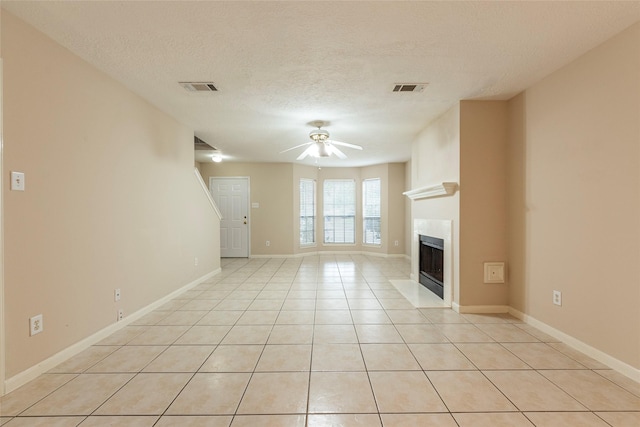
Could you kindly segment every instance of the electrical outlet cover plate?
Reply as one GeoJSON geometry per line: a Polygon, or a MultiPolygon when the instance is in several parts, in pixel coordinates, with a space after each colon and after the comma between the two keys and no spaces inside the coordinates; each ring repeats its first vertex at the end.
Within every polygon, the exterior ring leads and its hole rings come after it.
{"type": "Polygon", "coordinates": [[[32,336],[41,333],[43,330],[43,318],[42,314],[40,314],[30,318],[30,336],[32,336]]]}
{"type": "Polygon", "coordinates": [[[562,295],[561,291],[554,290],[553,293],[553,304],[560,306],[562,306],[562,295]]]}
{"type": "Polygon", "coordinates": [[[504,272],[505,262],[484,262],[484,283],[505,283],[505,276],[504,272]]]}

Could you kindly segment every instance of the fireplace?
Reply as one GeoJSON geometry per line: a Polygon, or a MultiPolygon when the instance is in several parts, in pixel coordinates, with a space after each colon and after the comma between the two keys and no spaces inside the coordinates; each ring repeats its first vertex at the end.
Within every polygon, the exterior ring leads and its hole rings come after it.
{"type": "Polygon", "coordinates": [[[443,275],[444,259],[444,240],[439,238],[424,235],[420,235],[419,238],[420,243],[419,248],[419,282],[441,298],[443,298],[444,290],[444,279],[443,275]]]}

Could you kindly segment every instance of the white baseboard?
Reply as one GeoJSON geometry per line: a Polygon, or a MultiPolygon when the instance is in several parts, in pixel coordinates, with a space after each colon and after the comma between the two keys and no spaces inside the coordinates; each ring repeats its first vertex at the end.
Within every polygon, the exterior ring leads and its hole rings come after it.
{"type": "Polygon", "coordinates": [[[581,352],[595,360],[628,377],[635,381],[640,382],[640,370],[605,353],[573,337],[540,321],[509,306],[495,305],[497,306],[462,306],[455,302],[452,302],[452,309],[459,313],[508,313],[517,318],[581,352]]]}
{"type": "Polygon", "coordinates": [[[4,381],[5,393],[8,393],[18,388],[42,374],[50,370],[61,363],[104,339],[113,333],[125,327],[169,301],[221,272],[219,268],[193,281],[160,299],[127,316],[122,320],[108,326],[80,341],[64,349],[50,357],[4,381]]]}
{"type": "MultiPolygon", "coordinates": [[[[253,254],[248,257],[251,259],[257,259],[272,258],[276,259],[291,258],[300,257],[300,254],[296,255],[285,255],[281,254],[261,255],[263,254],[255,255],[253,254]]],[[[302,254],[302,256],[306,255],[308,254],[302,254]]]]}
{"type": "Polygon", "coordinates": [[[257,259],[264,258],[273,258],[277,259],[288,258],[299,258],[307,256],[337,255],[358,255],[375,256],[385,258],[407,258],[406,254],[390,254],[362,251],[316,251],[312,252],[308,252],[293,254],[253,254],[248,257],[257,259]]]}
{"type": "Polygon", "coordinates": [[[509,313],[513,316],[555,338],[590,357],[598,362],[602,363],[637,382],[640,382],[640,369],[634,367],[617,359],[612,356],[597,349],[573,337],[538,320],[533,317],[513,308],[509,307],[509,313]]]}
{"type": "Polygon", "coordinates": [[[510,309],[510,306],[500,305],[491,305],[469,306],[462,306],[456,303],[451,304],[453,305],[455,304],[456,308],[455,310],[459,313],[466,313],[470,314],[475,313],[479,314],[500,313],[508,313],[510,309]]]}

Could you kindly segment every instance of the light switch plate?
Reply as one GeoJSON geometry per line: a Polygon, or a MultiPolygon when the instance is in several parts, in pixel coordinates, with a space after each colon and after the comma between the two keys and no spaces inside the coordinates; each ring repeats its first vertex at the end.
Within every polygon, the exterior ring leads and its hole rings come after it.
{"type": "Polygon", "coordinates": [[[505,276],[504,272],[505,270],[505,266],[504,262],[485,262],[484,265],[484,283],[505,283],[505,276]]]}
{"type": "Polygon", "coordinates": [[[22,172],[13,172],[12,170],[11,175],[11,190],[16,191],[25,191],[25,174],[22,172]]]}

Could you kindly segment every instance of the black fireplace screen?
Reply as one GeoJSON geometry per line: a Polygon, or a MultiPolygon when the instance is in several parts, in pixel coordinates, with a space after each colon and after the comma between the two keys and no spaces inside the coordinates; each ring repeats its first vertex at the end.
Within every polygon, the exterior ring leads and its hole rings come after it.
{"type": "Polygon", "coordinates": [[[443,239],[420,235],[420,251],[419,255],[420,261],[420,283],[429,289],[441,298],[443,298],[443,290],[444,286],[443,279],[444,242],[443,239]]]}

